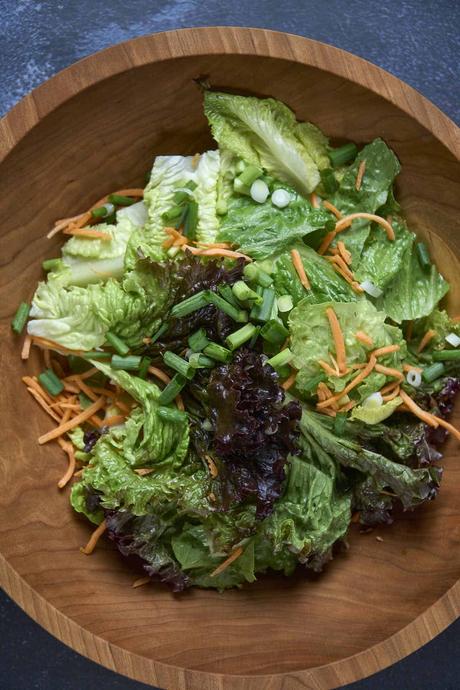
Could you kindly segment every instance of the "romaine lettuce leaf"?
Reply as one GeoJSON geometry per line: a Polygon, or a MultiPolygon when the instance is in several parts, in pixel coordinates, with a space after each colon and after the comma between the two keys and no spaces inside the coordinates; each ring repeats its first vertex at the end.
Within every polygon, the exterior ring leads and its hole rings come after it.
{"type": "Polygon", "coordinates": [[[390,318],[399,323],[405,320],[412,320],[427,316],[434,310],[439,302],[449,289],[448,283],[438,271],[433,264],[429,270],[423,269],[412,246],[408,246],[403,255],[400,269],[382,296],[376,302],[377,307],[385,311],[390,318]]]}
{"type": "Polygon", "coordinates": [[[76,286],[62,287],[60,282],[52,279],[39,283],[33,299],[28,326],[28,334],[50,339],[70,349],[91,350],[104,344],[106,331],[112,330],[122,337],[131,345],[139,344],[144,336],[152,332],[168,298],[169,282],[165,272],[158,267],[154,271],[148,266],[139,264],[136,270],[128,272],[121,283],[111,278],[104,283],[90,284],[85,287],[76,286]]]}
{"type": "Polygon", "coordinates": [[[288,206],[282,209],[275,206],[268,200],[262,204],[253,201],[251,197],[243,196],[234,196],[229,203],[229,210],[222,223],[218,236],[219,241],[226,241],[236,244],[242,252],[256,259],[263,259],[289,248],[303,237],[318,228],[322,228],[330,216],[322,209],[314,209],[308,201],[303,198],[290,188],[292,199],[288,206]]]}
{"type": "MultiPolygon", "coordinates": [[[[385,204],[393,184],[394,179],[400,170],[400,164],[395,155],[381,139],[376,139],[361,150],[354,162],[346,171],[338,189],[331,199],[335,206],[345,215],[357,212],[375,213],[377,209],[385,204]],[[360,162],[366,160],[365,173],[360,190],[356,190],[356,178],[360,162]]],[[[344,240],[348,250],[352,253],[353,265],[357,265],[365,243],[372,227],[368,221],[358,218],[340,239],[344,240]]],[[[380,227],[374,231],[384,233],[380,227]]]]}
{"type": "Polygon", "coordinates": [[[393,399],[381,405],[360,405],[353,408],[351,415],[351,420],[359,420],[369,425],[374,425],[379,423],[390,417],[393,413],[402,403],[402,399],[398,396],[393,399]]]}
{"type": "Polygon", "coordinates": [[[295,134],[317,166],[319,170],[330,167],[330,161],[328,151],[329,140],[318,127],[311,123],[305,122],[299,122],[295,128],[295,134]]]}
{"type": "Polygon", "coordinates": [[[210,91],[205,91],[204,100],[204,110],[210,124],[213,136],[221,148],[225,148],[249,163],[262,167],[273,176],[294,186],[301,194],[307,194],[313,191],[320,181],[318,167],[296,134],[296,120],[292,111],[284,104],[271,98],[263,99],[210,91]]]}
{"type": "MultiPolygon", "coordinates": [[[[373,339],[373,349],[392,344],[401,345],[401,350],[381,359],[387,366],[398,367],[406,352],[406,346],[400,330],[385,323],[386,314],[376,309],[368,300],[363,299],[358,302],[350,303],[332,303],[310,304],[305,300],[300,302],[290,313],[289,324],[291,335],[291,349],[294,354],[293,366],[299,370],[296,380],[296,385],[300,391],[308,385],[309,381],[323,371],[318,360],[330,362],[329,353],[335,353],[335,347],[328,320],[325,312],[328,307],[332,307],[337,315],[344,337],[348,364],[361,363],[367,360],[369,349],[354,337],[357,331],[362,330],[373,339]]],[[[380,388],[386,380],[384,375],[373,373],[355,389],[361,400],[380,388]]],[[[355,371],[343,377],[328,377],[328,384],[335,392],[342,390],[351,377],[355,375],[355,371]]]]}
{"type": "Polygon", "coordinates": [[[344,302],[351,302],[360,299],[347,282],[335,272],[329,262],[311,248],[303,244],[296,244],[292,247],[298,250],[311,285],[311,289],[308,293],[301,283],[292,262],[291,252],[284,252],[261,263],[262,267],[269,271],[273,278],[274,286],[278,296],[289,294],[293,299],[294,305],[304,299],[313,304],[327,301],[344,302]]]}
{"type": "MultiPolygon", "coordinates": [[[[366,280],[383,290],[391,283],[401,268],[405,257],[406,251],[413,246],[414,237],[413,233],[409,232],[403,220],[394,218],[392,224],[395,234],[395,241],[388,241],[385,233],[378,230],[370,234],[366,243],[359,261],[354,272],[357,280],[361,283],[366,280]]],[[[347,242],[347,235],[342,238],[347,242]]]]}
{"type": "Polygon", "coordinates": [[[443,349],[449,346],[444,338],[449,334],[453,333],[460,337],[460,321],[455,321],[451,319],[445,310],[434,309],[427,317],[416,321],[413,330],[413,339],[421,339],[428,330],[434,330],[435,334],[426,347],[425,352],[435,349],[443,349]]]}

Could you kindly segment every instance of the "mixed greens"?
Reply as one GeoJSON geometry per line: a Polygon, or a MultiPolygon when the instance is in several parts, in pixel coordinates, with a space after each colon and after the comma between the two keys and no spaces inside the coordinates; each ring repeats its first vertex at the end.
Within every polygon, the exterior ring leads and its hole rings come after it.
{"type": "MultiPolygon", "coordinates": [[[[29,341],[49,352],[46,371],[25,382],[59,425],[38,441],[58,439],[77,467],[71,494],[72,507],[106,532],[123,555],[177,592],[192,585],[222,589],[253,581],[269,568],[290,575],[298,566],[319,571],[345,537],[352,520],[366,527],[392,522],[395,509],[412,509],[436,496],[441,477],[439,448],[449,431],[460,436],[446,421],[460,385],[460,323],[437,308],[449,285],[431,261],[427,249],[408,228],[393,190],[400,162],[381,138],[359,148],[351,142],[335,148],[315,125],[297,121],[293,112],[281,102],[204,90],[204,109],[219,149],[192,156],[157,156],[141,201],[131,189],[108,197],[102,204],[58,227],[73,236],[63,245],[60,257],[43,262],[48,277],[38,285],[31,306],[21,305],[12,327],[19,334],[26,324],[29,341]]],[[[61,486],[74,475],[72,466],[61,486]]]]}

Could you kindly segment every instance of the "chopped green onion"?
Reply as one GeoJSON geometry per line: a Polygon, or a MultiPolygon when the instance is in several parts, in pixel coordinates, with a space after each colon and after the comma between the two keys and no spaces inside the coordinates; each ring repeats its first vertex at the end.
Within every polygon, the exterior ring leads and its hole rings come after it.
{"type": "Polygon", "coordinates": [[[180,374],[188,379],[192,379],[195,373],[193,367],[191,367],[190,363],[171,351],[166,351],[163,355],[163,359],[166,365],[173,369],[180,374]]]}
{"type": "Polygon", "coordinates": [[[251,318],[259,322],[263,323],[269,320],[272,314],[272,311],[275,299],[275,291],[269,287],[263,289],[262,298],[262,303],[253,307],[250,314],[251,318]]]}
{"type": "Polygon", "coordinates": [[[236,164],[235,168],[237,173],[240,174],[244,171],[246,167],[246,163],[242,160],[240,158],[236,164]]]}
{"type": "Polygon", "coordinates": [[[338,148],[332,149],[329,152],[329,156],[331,163],[334,168],[341,166],[354,160],[356,156],[358,151],[356,146],[354,143],[350,142],[338,148]]]}
{"type": "Polygon", "coordinates": [[[111,366],[113,369],[130,370],[135,370],[139,369],[141,363],[142,357],[137,355],[123,356],[118,355],[114,354],[111,360],[111,366]]]}
{"type": "Polygon", "coordinates": [[[80,356],[84,359],[103,360],[108,359],[112,356],[111,353],[105,351],[95,350],[93,351],[87,351],[85,352],[80,356]]]}
{"type": "Polygon", "coordinates": [[[245,266],[243,273],[246,279],[250,282],[255,282],[263,287],[269,287],[273,282],[272,277],[262,269],[254,264],[255,263],[250,263],[245,266]]]}
{"type": "Polygon", "coordinates": [[[333,429],[334,433],[338,436],[342,435],[345,429],[347,417],[346,413],[342,412],[338,412],[334,419],[333,429]]]}
{"type": "Polygon", "coordinates": [[[179,190],[173,194],[173,200],[177,205],[181,205],[190,200],[191,196],[189,192],[187,191],[179,190]]]}
{"type": "Polygon", "coordinates": [[[113,204],[119,206],[129,206],[135,203],[136,199],[127,196],[114,194],[110,194],[108,197],[108,201],[113,204]]]}
{"type": "Polygon", "coordinates": [[[158,403],[161,405],[167,405],[173,401],[183,388],[186,385],[187,379],[180,374],[176,374],[163,390],[158,398],[158,403]]]}
{"type": "Polygon", "coordinates": [[[162,324],[156,332],[151,336],[150,340],[150,344],[152,344],[156,342],[168,329],[168,324],[164,321],[162,324]]]}
{"type": "Polygon", "coordinates": [[[215,366],[215,361],[212,359],[198,352],[194,352],[189,356],[189,360],[190,366],[195,369],[202,368],[209,368],[215,366]]]}
{"type": "Polygon", "coordinates": [[[95,218],[106,218],[112,214],[113,214],[114,210],[114,208],[113,204],[104,204],[104,205],[91,210],[91,215],[95,218]]]}
{"type": "Polygon", "coordinates": [[[229,335],[225,340],[226,343],[230,349],[230,350],[234,350],[238,348],[253,337],[256,332],[256,328],[253,324],[249,323],[241,328],[229,335]]]}
{"type": "Polygon", "coordinates": [[[256,326],[255,329],[255,331],[249,343],[249,347],[252,348],[254,347],[257,340],[260,334],[261,326],[256,326]]]}
{"type": "Polygon", "coordinates": [[[52,369],[48,369],[38,375],[38,379],[40,383],[47,391],[50,395],[55,396],[62,392],[64,390],[64,386],[61,380],[57,376],[52,369]]]}
{"type": "Polygon", "coordinates": [[[291,296],[292,295],[281,295],[277,300],[277,304],[279,312],[284,313],[291,311],[293,307],[293,300],[291,296]]]}
{"type": "Polygon", "coordinates": [[[241,305],[239,303],[235,297],[233,293],[232,288],[229,284],[222,284],[218,286],[218,292],[224,299],[235,307],[239,309],[241,305]]]}
{"type": "Polygon", "coordinates": [[[286,339],[289,335],[289,332],[282,323],[274,319],[270,319],[272,320],[267,321],[261,329],[260,334],[263,339],[271,343],[281,345],[286,339]]]}
{"type": "Polygon", "coordinates": [[[416,244],[417,257],[419,261],[420,265],[422,269],[429,269],[431,266],[431,261],[430,256],[428,250],[426,246],[422,241],[416,244]]]}
{"type": "Polygon", "coordinates": [[[183,207],[178,205],[177,205],[175,206],[174,206],[170,209],[162,213],[161,216],[162,219],[167,222],[174,220],[178,217],[182,215],[183,211],[183,207]]]}
{"type": "Polygon", "coordinates": [[[440,351],[434,351],[432,356],[434,361],[440,362],[441,361],[460,360],[460,350],[444,350],[440,351]]]}
{"type": "Polygon", "coordinates": [[[190,180],[185,186],[186,188],[192,190],[190,191],[194,191],[197,187],[197,183],[194,180],[190,180]]]}
{"type": "Polygon", "coordinates": [[[263,175],[263,171],[256,166],[252,165],[248,165],[244,170],[239,176],[239,180],[241,184],[245,186],[250,187],[254,181],[263,175]]]}
{"type": "Polygon", "coordinates": [[[49,272],[54,271],[54,270],[59,268],[62,262],[62,260],[58,258],[53,258],[55,259],[50,259],[42,261],[42,267],[44,271],[49,272]]]}
{"type": "Polygon", "coordinates": [[[115,350],[119,355],[124,356],[128,354],[129,348],[124,341],[115,334],[109,331],[106,334],[106,340],[115,350]]]}
{"type": "Polygon", "coordinates": [[[287,379],[290,375],[292,372],[292,370],[289,365],[283,365],[285,366],[277,367],[277,372],[280,378],[283,379],[287,379]]]}
{"type": "MultiPolygon", "coordinates": [[[[188,205],[184,205],[182,208],[182,212],[172,223],[172,227],[173,227],[177,230],[183,226],[185,222],[187,216],[188,210],[188,205]]],[[[169,249],[176,249],[180,250],[180,247],[172,247],[169,249]]]]}
{"type": "Polygon", "coordinates": [[[205,296],[205,300],[207,304],[212,304],[232,318],[234,320],[238,322],[244,323],[248,321],[248,316],[246,311],[238,309],[224,299],[220,296],[210,290],[204,291],[205,296]]]}
{"type": "Polygon", "coordinates": [[[324,191],[327,195],[332,194],[338,189],[339,185],[335,176],[332,169],[327,168],[320,171],[320,175],[322,184],[324,189],[324,191]]]}
{"type": "Polygon", "coordinates": [[[163,406],[157,408],[156,412],[158,416],[163,420],[169,422],[176,423],[180,423],[184,422],[187,418],[186,413],[177,409],[163,406]]]}
{"type": "Polygon", "coordinates": [[[198,221],[198,205],[196,201],[193,200],[188,203],[186,216],[184,224],[183,235],[191,240],[196,240],[196,232],[198,221]]]}
{"type": "Polygon", "coordinates": [[[441,362],[436,362],[431,365],[427,367],[423,370],[422,375],[423,379],[427,382],[432,382],[439,378],[443,375],[445,371],[445,365],[441,362]]]}
{"type": "Polygon", "coordinates": [[[232,287],[232,291],[235,297],[241,302],[250,301],[258,305],[262,303],[263,299],[260,295],[249,287],[249,285],[242,280],[238,280],[232,287]]]}
{"type": "Polygon", "coordinates": [[[276,369],[283,366],[291,361],[294,355],[289,348],[286,348],[280,352],[273,357],[269,359],[266,363],[270,365],[276,369]]]}
{"type": "Polygon", "coordinates": [[[151,361],[152,360],[147,357],[142,357],[141,362],[139,367],[138,376],[141,378],[146,378],[151,361]]]}
{"type": "Polygon", "coordinates": [[[226,348],[215,343],[211,342],[203,351],[205,355],[215,360],[225,363],[229,361],[232,355],[231,351],[226,348]]]}
{"type": "Polygon", "coordinates": [[[233,187],[236,194],[237,193],[245,195],[250,196],[250,188],[242,183],[240,179],[241,178],[235,178],[233,183],[233,187]]]}
{"type": "Polygon", "coordinates": [[[330,232],[334,231],[336,226],[336,220],[334,220],[330,219],[326,221],[324,226],[327,231],[330,232]]]}
{"type": "Polygon", "coordinates": [[[177,318],[181,318],[205,306],[210,303],[207,297],[207,291],[203,290],[174,305],[171,311],[171,316],[177,318]]]}
{"type": "Polygon", "coordinates": [[[30,305],[24,302],[22,302],[19,306],[13,319],[11,325],[13,331],[17,334],[21,334],[27,321],[29,314],[30,309],[30,305]]]}
{"type": "Polygon", "coordinates": [[[190,348],[195,352],[199,352],[205,348],[210,342],[206,335],[206,332],[204,328],[201,328],[192,334],[188,338],[188,343],[190,348]]]}

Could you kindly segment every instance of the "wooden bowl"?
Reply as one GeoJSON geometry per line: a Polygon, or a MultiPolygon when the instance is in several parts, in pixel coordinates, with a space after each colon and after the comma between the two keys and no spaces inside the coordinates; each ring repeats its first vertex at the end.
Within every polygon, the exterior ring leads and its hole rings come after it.
{"type": "Polygon", "coordinates": [[[420,647],[453,621],[460,609],[460,471],[457,448],[452,439],[446,447],[444,480],[439,499],[417,511],[403,515],[394,526],[364,536],[351,529],[349,553],[336,558],[319,578],[263,576],[255,585],[223,594],[197,590],[178,597],[157,586],[132,589],[133,574],[106,542],[89,558],[79,552],[91,529],[70,510],[67,491],[60,492],[55,486],[64,466],[59,447],[37,445],[36,438],[50,426],[19,381],[29,367],[20,362],[17,340],[10,331],[10,319],[21,299],[29,299],[41,273],[40,262],[57,253],[59,238],[49,242],[44,236],[55,219],[81,211],[105,193],[119,187],[141,186],[155,154],[194,153],[213,146],[194,79],[207,76],[213,86],[274,96],[289,104],[300,118],[314,121],[333,137],[364,142],[382,135],[403,162],[397,190],[411,226],[429,240],[433,255],[452,285],[450,310],[460,312],[460,283],[456,255],[460,252],[459,189],[458,143],[454,124],[417,92],[371,64],[339,50],[307,39],[269,31],[234,28],[204,28],[157,34],[118,45],[72,66],[29,94],[0,122],[1,263],[2,409],[0,475],[0,582],[15,601],[47,630],[82,654],[127,676],[171,690],[280,690],[332,688],[375,672],[420,647]]]}

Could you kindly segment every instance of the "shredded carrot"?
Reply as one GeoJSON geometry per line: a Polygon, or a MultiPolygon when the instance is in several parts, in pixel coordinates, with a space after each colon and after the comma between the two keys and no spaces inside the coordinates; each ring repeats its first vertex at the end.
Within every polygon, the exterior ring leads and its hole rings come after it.
{"type": "Polygon", "coordinates": [[[163,241],[161,246],[165,249],[168,249],[172,247],[175,241],[173,237],[169,237],[163,241]]]}
{"type": "Polygon", "coordinates": [[[385,230],[389,240],[395,240],[395,235],[392,227],[387,220],[377,215],[363,212],[356,212],[344,217],[338,221],[335,228],[335,232],[338,233],[346,229],[352,224],[353,220],[360,218],[375,222],[381,225],[385,230]]]}
{"type": "Polygon", "coordinates": [[[346,354],[344,337],[336,314],[332,308],[328,307],[325,312],[329,322],[331,332],[334,340],[336,356],[339,369],[340,372],[344,372],[347,368],[346,363],[346,354]]]}
{"type": "Polygon", "coordinates": [[[427,424],[435,428],[439,425],[437,420],[429,413],[421,409],[402,388],[400,391],[400,396],[407,407],[412,413],[418,417],[427,424]]]}
{"type": "Polygon", "coordinates": [[[423,369],[414,365],[408,364],[409,363],[404,363],[402,367],[405,372],[407,372],[414,371],[418,373],[422,373],[423,371],[423,369]]]}
{"type": "Polygon", "coordinates": [[[65,378],[66,381],[79,381],[84,380],[88,378],[90,378],[99,372],[99,371],[96,367],[92,367],[86,371],[79,374],[73,374],[66,377],[65,378]]]}
{"type": "Polygon", "coordinates": [[[57,351],[62,352],[65,354],[73,354],[78,356],[82,356],[82,351],[78,350],[73,350],[66,347],[54,341],[44,338],[37,336],[32,336],[32,344],[37,345],[43,348],[50,348],[57,351]]]}
{"type": "Polygon", "coordinates": [[[65,382],[63,381],[65,391],[78,394],[80,392],[78,387],[75,385],[71,383],[65,382]]]}
{"type": "Polygon", "coordinates": [[[61,379],[65,377],[65,373],[63,368],[58,360],[51,358],[51,367],[56,374],[61,379]]]}
{"type": "Polygon", "coordinates": [[[50,350],[47,349],[43,351],[44,364],[45,364],[46,369],[51,369],[51,359],[50,350]]]}
{"type": "Polygon", "coordinates": [[[204,456],[209,468],[210,473],[212,478],[214,478],[218,476],[218,469],[212,457],[208,454],[204,456]]]}
{"type": "Polygon", "coordinates": [[[110,234],[95,230],[75,227],[71,225],[63,231],[63,234],[75,236],[79,236],[88,238],[93,239],[99,239],[105,241],[111,241],[112,237],[110,234]]]}
{"type": "Polygon", "coordinates": [[[337,219],[341,219],[342,217],[342,213],[330,202],[324,199],[323,203],[323,207],[330,211],[337,219]]]}
{"type": "Polygon", "coordinates": [[[332,353],[329,352],[329,357],[335,370],[335,374],[336,376],[340,376],[340,372],[339,367],[337,361],[332,354],[332,353]]]}
{"type": "MultiPolygon", "coordinates": [[[[386,376],[390,376],[400,379],[398,380],[403,380],[404,378],[404,374],[400,371],[394,368],[384,366],[380,364],[376,364],[375,366],[375,370],[379,373],[385,374],[386,376]]],[[[372,355],[375,356],[375,354],[372,355]]]]}
{"type": "Polygon", "coordinates": [[[451,424],[445,420],[437,416],[433,415],[432,416],[433,418],[438,424],[446,429],[459,440],[460,440],[460,431],[458,430],[451,424]]]}
{"type": "Polygon", "coordinates": [[[376,349],[373,353],[376,358],[387,355],[400,350],[400,345],[396,344],[393,344],[376,349]]]}
{"type": "Polygon", "coordinates": [[[208,496],[209,500],[213,502],[215,502],[217,500],[215,495],[214,492],[210,492],[208,496]]]}
{"type": "Polygon", "coordinates": [[[352,256],[349,250],[347,250],[345,245],[343,241],[339,240],[337,243],[337,248],[340,254],[345,262],[348,266],[352,264],[352,256]]]}
{"type": "Polygon", "coordinates": [[[83,474],[83,468],[82,468],[75,472],[74,471],[73,477],[81,477],[83,474]]]}
{"type": "Polygon", "coordinates": [[[150,373],[157,378],[167,384],[171,381],[170,377],[164,372],[160,369],[156,367],[152,366],[149,366],[148,371],[150,373]]]}
{"type": "Polygon", "coordinates": [[[355,334],[355,338],[361,342],[362,343],[370,347],[374,346],[373,345],[373,339],[368,335],[362,331],[357,331],[355,334]]]}
{"type": "Polygon", "coordinates": [[[26,360],[29,358],[32,341],[31,335],[27,334],[26,335],[24,339],[23,345],[21,353],[21,358],[22,360],[26,360]]]}
{"type": "Polygon", "coordinates": [[[55,235],[72,224],[76,227],[82,227],[90,221],[92,217],[90,212],[86,212],[70,218],[67,218],[57,222],[52,230],[47,234],[47,238],[50,239],[55,235]]]}
{"type": "Polygon", "coordinates": [[[355,277],[349,268],[342,256],[338,255],[334,255],[329,257],[330,256],[324,257],[330,262],[336,265],[341,268],[344,273],[348,277],[351,282],[355,280],[355,277]]]}
{"type": "Polygon", "coordinates": [[[232,244],[224,242],[220,243],[216,242],[217,243],[209,243],[198,241],[194,243],[199,247],[208,248],[230,249],[231,249],[232,245],[232,244]]]}
{"type": "Polygon", "coordinates": [[[90,399],[94,401],[98,398],[97,394],[93,392],[93,390],[86,384],[81,379],[79,375],[74,375],[73,379],[80,390],[90,399]]]}
{"type": "Polygon", "coordinates": [[[358,192],[360,190],[365,172],[366,166],[366,161],[362,160],[359,165],[355,184],[355,188],[358,192]]]}
{"type": "Polygon", "coordinates": [[[290,389],[294,384],[296,379],[297,373],[297,371],[294,371],[281,385],[281,386],[285,391],[290,389]]]}
{"type": "Polygon", "coordinates": [[[331,398],[322,402],[317,405],[318,408],[328,407],[331,403],[339,400],[350,392],[354,388],[360,383],[371,373],[374,368],[376,361],[375,357],[371,354],[369,361],[365,366],[353,380],[340,392],[331,398]]]}
{"type": "Polygon", "coordinates": [[[106,417],[103,421],[103,426],[113,426],[118,425],[123,423],[127,420],[126,419],[124,415],[111,415],[113,416],[106,417]]]}
{"type": "Polygon", "coordinates": [[[206,249],[202,249],[187,244],[183,245],[184,250],[189,250],[193,255],[208,256],[219,256],[225,258],[231,258],[235,259],[242,258],[249,262],[252,262],[252,258],[240,252],[235,251],[227,249],[220,249],[216,248],[206,249]]]}
{"type": "Polygon", "coordinates": [[[54,402],[51,396],[46,392],[35,378],[28,376],[23,376],[22,381],[28,386],[33,389],[50,405],[54,402]]]}
{"type": "Polygon", "coordinates": [[[311,286],[305,271],[301,257],[299,251],[293,248],[291,251],[292,262],[297,273],[299,277],[301,283],[306,290],[310,290],[311,286]]]}
{"type": "Polygon", "coordinates": [[[132,585],[132,588],[137,588],[147,584],[151,582],[151,578],[148,576],[144,576],[146,577],[139,578],[134,581],[132,585]]]}
{"type": "Polygon", "coordinates": [[[326,397],[325,393],[320,384],[319,383],[316,390],[316,394],[318,398],[319,402],[325,401],[326,397]]]}
{"type": "Polygon", "coordinates": [[[80,410],[80,405],[77,403],[71,403],[60,401],[57,402],[50,405],[50,408],[60,408],[64,410],[80,410]]]}
{"type": "Polygon", "coordinates": [[[429,329],[424,335],[420,342],[418,347],[417,349],[417,353],[421,353],[432,339],[433,337],[437,335],[436,331],[432,329],[429,329]]]}
{"type": "Polygon", "coordinates": [[[456,323],[460,322],[460,316],[455,316],[451,318],[452,321],[456,323]]]}
{"type": "Polygon", "coordinates": [[[53,419],[59,423],[61,422],[61,418],[39,394],[34,388],[27,387],[27,391],[32,395],[39,404],[53,419]]]}
{"type": "MultiPolygon", "coordinates": [[[[329,387],[323,382],[319,382],[317,392],[320,394],[317,396],[323,400],[329,399],[334,396],[329,387]]],[[[338,405],[336,401],[333,401],[330,405],[334,410],[338,410],[338,405]]]]}
{"type": "Polygon", "coordinates": [[[230,556],[213,571],[210,575],[210,577],[215,577],[220,574],[238,558],[242,555],[243,551],[243,547],[238,547],[232,552],[230,556]]]}
{"type": "Polygon", "coordinates": [[[177,408],[181,411],[185,411],[185,407],[183,401],[183,400],[180,394],[178,394],[175,399],[175,401],[177,408]]]}
{"type": "Polygon", "coordinates": [[[335,255],[340,254],[338,247],[333,247],[329,249],[330,253],[330,254],[335,255]]]}
{"type": "Polygon", "coordinates": [[[61,424],[57,427],[49,432],[41,436],[38,440],[39,444],[43,444],[62,435],[71,429],[81,424],[92,417],[93,415],[105,405],[105,398],[101,396],[90,406],[72,419],[68,420],[65,424],[61,424]]]}
{"type": "Polygon", "coordinates": [[[100,524],[95,530],[92,534],[88,542],[85,547],[81,547],[80,551],[86,555],[92,554],[97,543],[102,534],[104,533],[107,527],[105,519],[100,524]]]}
{"type": "Polygon", "coordinates": [[[355,281],[354,280],[351,284],[352,287],[355,292],[359,293],[363,293],[364,291],[362,287],[355,281]]]}
{"type": "Polygon", "coordinates": [[[337,411],[328,408],[324,408],[319,411],[323,414],[325,414],[332,417],[336,417],[337,413],[337,411]]]}
{"type": "Polygon", "coordinates": [[[66,453],[68,457],[68,466],[66,471],[62,477],[58,482],[58,488],[63,488],[71,479],[75,471],[76,464],[75,455],[73,444],[62,440],[61,438],[57,438],[58,442],[61,447],[66,453]]]}
{"type": "Polygon", "coordinates": [[[113,404],[119,409],[127,415],[130,414],[131,410],[129,406],[119,399],[116,399],[113,404]]]}
{"type": "Polygon", "coordinates": [[[398,384],[393,390],[393,391],[385,395],[383,395],[381,391],[380,391],[382,395],[382,399],[385,403],[392,400],[399,395],[400,390],[400,386],[398,384]]]}
{"type": "Polygon", "coordinates": [[[310,202],[314,209],[315,208],[319,208],[320,206],[318,195],[316,193],[312,192],[310,196],[310,202]]]}
{"type": "Polygon", "coordinates": [[[337,234],[335,230],[327,233],[322,242],[318,250],[318,254],[323,255],[327,250],[332,242],[335,238],[337,234]]]}
{"type": "Polygon", "coordinates": [[[355,282],[341,266],[334,262],[332,265],[333,269],[338,273],[352,286],[357,283],[355,282]]]}
{"type": "Polygon", "coordinates": [[[129,189],[124,189],[118,190],[112,193],[119,196],[125,196],[138,198],[142,198],[144,195],[144,189],[142,188],[127,188],[129,189]]]}
{"type": "Polygon", "coordinates": [[[350,410],[359,403],[355,400],[350,400],[349,402],[339,408],[339,412],[346,412],[350,410]]]}
{"type": "Polygon", "coordinates": [[[93,392],[98,393],[100,397],[101,395],[107,397],[111,398],[115,398],[117,394],[116,391],[111,390],[106,388],[94,386],[92,386],[92,388],[93,392]]]}
{"type": "Polygon", "coordinates": [[[396,388],[399,388],[401,382],[397,381],[393,381],[383,387],[380,391],[381,394],[384,395],[388,393],[396,388]]]}
{"type": "Polygon", "coordinates": [[[368,365],[367,361],[366,363],[357,363],[350,365],[350,368],[353,370],[358,370],[366,368],[368,365]]]}
{"type": "Polygon", "coordinates": [[[103,427],[104,426],[104,422],[98,415],[94,414],[87,421],[94,426],[99,429],[103,427]]]}
{"type": "Polygon", "coordinates": [[[326,362],[322,360],[318,360],[318,363],[325,372],[330,376],[337,376],[338,372],[330,365],[326,362]]]}

